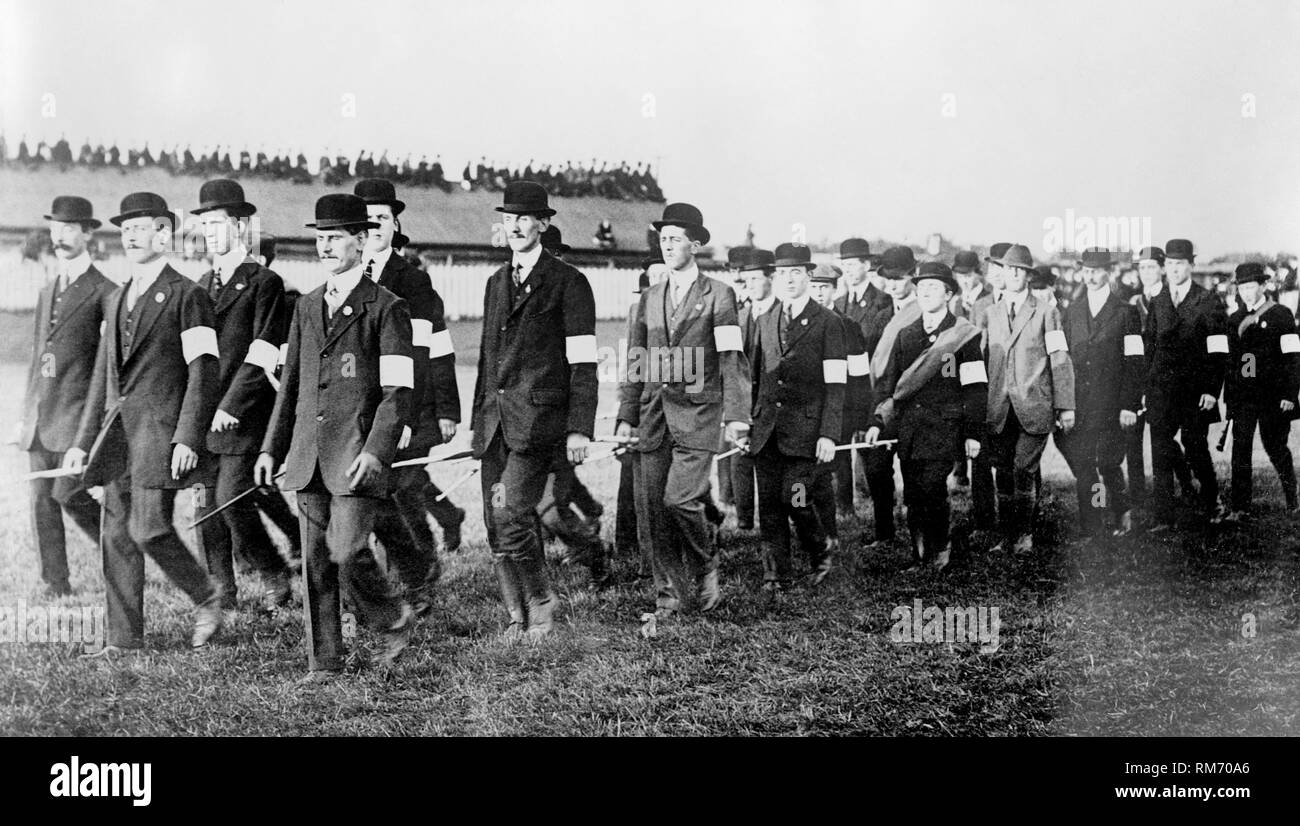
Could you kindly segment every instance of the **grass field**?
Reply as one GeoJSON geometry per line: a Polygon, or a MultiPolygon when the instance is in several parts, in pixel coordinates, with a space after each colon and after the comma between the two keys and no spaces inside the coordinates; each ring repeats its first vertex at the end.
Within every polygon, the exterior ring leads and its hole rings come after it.
{"type": "MultiPolygon", "coordinates": [[[[56,735],[249,734],[657,735],[858,734],[1007,735],[1300,735],[1300,568],[1295,523],[1280,512],[1280,494],[1261,450],[1256,451],[1258,521],[1248,528],[1212,535],[1137,536],[1110,546],[1072,544],[1074,501],[1070,476],[1053,448],[1044,464],[1043,540],[1030,560],[976,550],[941,575],[901,573],[909,555],[903,543],[885,555],[863,556],[855,540],[871,523],[866,511],[841,529],[847,547],[840,566],[817,592],[798,589],[777,613],[765,612],[757,597],[762,571],[755,541],[724,530],[723,605],[714,616],[659,625],[655,638],[643,637],[638,615],[653,603],[647,582],[635,582],[636,560],[623,558],[614,567],[624,584],[600,595],[588,589],[585,570],[552,568],[564,601],[556,634],[538,646],[502,642],[503,619],[475,491],[462,487],[453,498],[469,511],[463,552],[447,556],[440,600],[389,678],[362,667],[335,684],[309,690],[294,686],[305,670],[300,609],[261,616],[245,594],[239,621],[206,650],[189,651],[190,605],[149,563],[146,602],[148,651],[117,662],[82,661],[65,645],[0,643],[0,733],[56,735]],[[928,606],[998,607],[1001,623],[998,649],[984,654],[974,643],[899,643],[891,640],[892,610],[918,599],[928,606]]],[[[9,447],[0,463],[0,606],[43,605],[25,487],[8,481],[26,469],[26,458],[9,447]]],[[[69,543],[75,595],[61,605],[102,605],[103,595],[95,549],[79,535],[69,543]]],[[[0,336],[0,381],[13,390],[0,399],[0,426],[7,434],[18,414],[25,345],[14,335],[0,336]]],[[[609,461],[578,472],[607,506],[606,536],[612,539],[617,465],[609,461]]],[[[478,327],[468,322],[453,329],[461,365],[474,365],[478,327]]],[[[601,345],[613,345],[623,325],[608,322],[598,331],[601,345]]],[[[473,367],[461,368],[462,396],[473,391],[473,367]]],[[[3,319],[7,330],[27,330],[31,316],[3,319]]],[[[616,388],[602,385],[602,411],[612,408],[616,388]]],[[[354,643],[363,655],[376,643],[364,630],[354,643]]]]}

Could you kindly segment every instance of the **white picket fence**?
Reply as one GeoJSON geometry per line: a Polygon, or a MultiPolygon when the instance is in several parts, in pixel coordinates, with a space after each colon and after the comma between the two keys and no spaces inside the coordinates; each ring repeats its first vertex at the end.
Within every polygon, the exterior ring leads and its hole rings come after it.
{"type": "MultiPolygon", "coordinates": [[[[484,288],[496,265],[487,264],[430,265],[429,273],[433,285],[443,299],[445,312],[448,320],[471,319],[481,317],[484,288]]],[[[0,259],[0,310],[18,311],[34,309],[42,286],[47,283],[54,273],[52,260],[48,269],[41,263],[23,259],[16,251],[7,251],[0,259]]],[[[626,318],[640,270],[623,268],[603,267],[585,270],[593,291],[597,317],[603,319],[626,318]]],[[[273,268],[291,289],[306,293],[323,283],[325,277],[319,265],[311,261],[281,259],[274,261],[273,268]]],[[[127,278],[127,260],[120,255],[95,263],[105,275],[121,284],[127,278]]],[[[172,265],[190,278],[197,279],[207,268],[202,262],[173,259],[172,265]]]]}

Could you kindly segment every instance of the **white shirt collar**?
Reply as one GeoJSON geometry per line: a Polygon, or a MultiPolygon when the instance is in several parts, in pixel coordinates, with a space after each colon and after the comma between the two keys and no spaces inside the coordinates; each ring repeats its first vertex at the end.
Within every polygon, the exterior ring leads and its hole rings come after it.
{"type": "Polygon", "coordinates": [[[327,276],[326,283],[326,300],[328,304],[331,290],[337,289],[338,293],[336,306],[340,306],[361,281],[364,273],[363,265],[359,263],[352,268],[341,273],[327,276]]]}
{"type": "Polygon", "coordinates": [[[150,286],[159,276],[168,263],[166,256],[160,255],[152,261],[141,265],[132,265],[131,270],[131,287],[137,296],[150,286]]]}
{"type": "Polygon", "coordinates": [[[1169,286],[1171,298],[1180,303],[1182,299],[1185,298],[1190,289],[1191,280],[1190,279],[1179,286],[1171,285],[1169,286]]]}
{"type": "Polygon", "coordinates": [[[1096,290],[1087,289],[1087,298],[1091,315],[1095,317],[1100,311],[1110,296],[1110,286],[1107,284],[1096,290]]]}
{"type": "Polygon", "coordinates": [[[1260,297],[1253,306],[1245,305],[1244,300],[1242,303],[1248,313],[1256,312],[1267,300],[1267,296],[1261,293],[1260,297]]]}
{"type": "Polygon", "coordinates": [[[65,276],[65,288],[70,285],[90,268],[92,262],[88,253],[84,250],[79,255],[66,261],[60,260],[58,264],[58,274],[65,276]]]}
{"type": "Polygon", "coordinates": [[[761,300],[755,299],[751,301],[751,309],[752,317],[756,318],[770,311],[777,299],[774,293],[770,293],[767,297],[761,300]]]}
{"type": "Polygon", "coordinates": [[[391,246],[382,251],[372,254],[367,260],[372,261],[373,265],[371,269],[371,278],[377,282],[382,273],[393,252],[393,248],[391,246]]]}
{"type": "Polygon", "coordinates": [[[521,266],[520,280],[521,284],[528,277],[540,258],[543,248],[539,242],[529,252],[515,252],[512,259],[512,268],[517,265],[521,266]]]}
{"type": "Polygon", "coordinates": [[[693,261],[684,270],[669,269],[668,274],[670,285],[674,290],[683,294],[696,281],[699,276],[699,272],[697,264],[693,261]]]}
{"type": "Polygon", "coordinates": [[[810,293],[806,293],[799,298],[790,300],[785,306],[789,308],[790,316],[791,319],[798,318],[803,312],[811,298],[810,293]]]}
{"type": "Polygon", "coordinates": [[[923,326],[927,333],[933,332],[943,321],[947,313],[947,307],[941,307],[933,312],[923,312],[921,317],[923,326]]]}
{"type": "Polygon", "coordinates": [[[871,286],[871,281],[865,278],[859,285],[850,287],[849,291],[851,298],[854,302],[861,302],[864,298],[867,291],[871,286]]]}
{"type": "Polygon", "coordinates": [[[1017,313],[1022,306],[1031,293],[1028,289],[1017,295],[1004,290],[1002,299],[1014,307],[1017,313]]]}
{"type": "Polygon", "coordinates": [[[233,274],[236,268],[248,258],[248,250],[241,244],[229,250],[225,253],[214,256],[213,267],[219,274],[223,282],[227,281],[233,274]]]}

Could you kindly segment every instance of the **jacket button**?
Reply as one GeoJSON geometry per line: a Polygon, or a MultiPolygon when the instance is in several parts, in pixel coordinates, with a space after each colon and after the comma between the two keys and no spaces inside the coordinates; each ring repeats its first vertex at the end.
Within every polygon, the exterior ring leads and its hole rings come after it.
{"type": "Polygon", "coordinates": [[[124,402],[127,400],[127,396],[123,395],[119,397],[119,403],[124,402]]]}
{"type": "Polygon", "coordinates": [[[326,359],[329,358],[330,353],[326,352],[322,353],[321,357],[326,359]]]}
{"type": "Polygon", "coordinates": [[[325,383],[321,383],[318,385],[318,389],[323,390],[327,389],[329,385],[325,383]]]}
{"type": "Polygon", "coordinates": [[[505,392],[505,390],[503,389],[499,389],[498,392],[500,394],[504,394],[505,392]]]}
{"type": "Polygon", "coordinates": [[[507,327],[505,326],[500,327],[500,329],[501,332],[505,332],[507,331],[507,327]]]}
{"type": "Polygon", "coordinates": [[[778,408],[782,407],[782,403],[781,402],[777,402],[775,406],[778,408]]]}
{"type": "Polygon", "coordinates": [[[317,415],[316,417],[316,421],[318,422],[322,422],[324,420],[324,416],[322,415],[317,415]]]}
{"type": "Polygon", "coordinates": [[[784,381],[782,380],[778,380],[778,384],[779,386],[783,386],[784,385],[784,381]]]}

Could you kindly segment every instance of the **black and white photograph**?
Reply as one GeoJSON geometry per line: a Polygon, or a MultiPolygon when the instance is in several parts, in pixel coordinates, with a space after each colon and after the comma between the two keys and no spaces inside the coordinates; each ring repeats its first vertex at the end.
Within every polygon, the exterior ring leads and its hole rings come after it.
{"type": "MultiPolygon", "coordinates": [[[[552,738],[1198,738],[1197,748],[1106,759],[1118,779],[1088,790],[1094,798],[1250,798],[1251,766],[1207,739],[1300,736],[1300,500],[1296,477],[1300,407],[1300,3],[1278,1],[846,0],[537,0],[527,3],[302,0],[124,1],[0,0],[0,385],[0,734],[100,744],[120,738],[352,737],[552,738]]],[[[70,761],[38,766],[49,799],[119,795],[147,807],[149,792],[69,750],[70,761]]]]}

